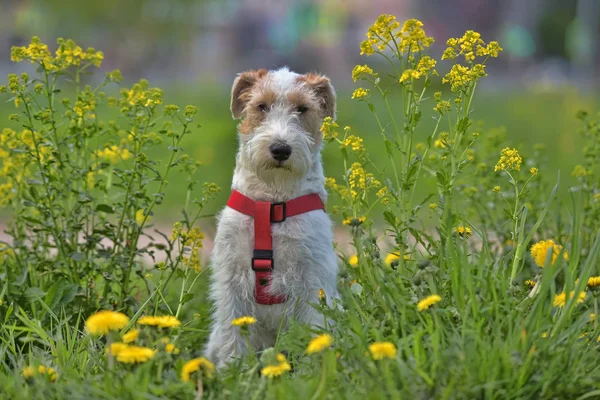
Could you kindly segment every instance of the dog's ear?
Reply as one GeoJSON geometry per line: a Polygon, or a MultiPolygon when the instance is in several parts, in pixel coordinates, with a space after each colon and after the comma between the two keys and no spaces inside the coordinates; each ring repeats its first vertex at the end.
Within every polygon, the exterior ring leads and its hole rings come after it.
{"type": "Polygon", "coordinates": [[[299,79],[307,84],[315,93],[325,117],[329,116],[335,119],[336,111],[336,94],[334,89],[330,82],[329,78],[323,75],[311,73],[309,73],[299,77],[299,79]]]}
{"type": "Polygon", "coordinates": [[[267,74],[267,70],[261,69],[257,71],[251,70],[239,74],[234,81],[231,94],[231,111],[234,119],[240,119],[248,101],[250,100],[250,90],[259,80],[267,74]]]}

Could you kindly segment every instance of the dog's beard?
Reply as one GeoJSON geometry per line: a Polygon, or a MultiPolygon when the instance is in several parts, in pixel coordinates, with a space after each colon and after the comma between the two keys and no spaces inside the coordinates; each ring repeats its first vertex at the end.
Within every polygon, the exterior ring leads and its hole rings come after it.
{"type": "Polygon", "coordinates": [[[260,168],[268,171],[271,170],[280,170],[288,172],[292,172],[292,167],[289,165],[285,163],[275,162],[271,163],[264,163],[264,165],[260,168]]]}
{"type": "Polygon", "coordinates": [[[297,132],[294,140],[285,141],[292,147],[292,153],[289,159],[282,161],[275,160],[270,153],[269,147],[273,140],[271,136],[263,135],[257,135],[243,145],[244,163],[248,167],[258,176],[265,181],[269,181],[280,178],[285,179],[296,178],[300,178],[307,174],[311,167],[313,157],[310,139],[300,136],[305,134],[302,132],[297,132]]]}

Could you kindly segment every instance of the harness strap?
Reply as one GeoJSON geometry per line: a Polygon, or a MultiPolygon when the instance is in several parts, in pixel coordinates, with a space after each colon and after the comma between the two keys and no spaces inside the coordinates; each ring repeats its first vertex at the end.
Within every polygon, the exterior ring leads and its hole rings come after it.
{"type": "Polygon", "coordinates": [[[254,227],[255,239],[253,256],[250,264],[255,273],[255,303],[266,305],[279,304],[286,301],[286,295],[272,295],[269,290],[274,264],[271,224],[284,222],[289,217],[316,210],[325,210],[322,200],[317,194],[310,194],[285,202],[256,202],[234,189],[227,203],[230,208],[247,215],[254,217],[254,227]]]}

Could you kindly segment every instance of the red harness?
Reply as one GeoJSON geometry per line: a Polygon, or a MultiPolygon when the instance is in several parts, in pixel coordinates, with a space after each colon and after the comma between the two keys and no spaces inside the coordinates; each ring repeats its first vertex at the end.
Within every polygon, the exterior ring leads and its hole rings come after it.
{"type": "Polygon", "coordinates": [[[234,189],[226,205],[241,213],[254,217],[255,242],[251,266],[255,273],[255,303],[266,305],[279,304],[286,301],[285,295],[270,295],[269,288],[274,267],[271,224],[283,222],[289,217],[316,210],[325,210],[323,202],[317,194],[310,194],[285,202],[261,202],[252,200],[234,189]]]}

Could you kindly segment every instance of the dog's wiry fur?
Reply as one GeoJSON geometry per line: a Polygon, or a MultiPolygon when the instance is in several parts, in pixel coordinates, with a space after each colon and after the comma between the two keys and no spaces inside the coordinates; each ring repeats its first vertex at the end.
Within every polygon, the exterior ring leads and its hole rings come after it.
{"type": "MultiPolygon", "coordinates": [[[[256,305],[254,297],[255,276],[251,264],[254,242],[254,219],[226,206],[219,218],[212,259],[213,276],[211,295],[215,303],[212,328],[205,355],[221,366],[246,351],[246,342],[240,335],[239,328],[231,325],[233,319],[247,315],[256,317],[258,322],[250,328],[250,344],[257,350],[273,346],[282,320],[284,325],[291,318],[318,326],[323,325],[323,317],[308,303],[318,303],[319,290],[324,289],[329,304],[336,296],[337,263],[332,244],[332,224],[328,216],[321,211],[313,211],[288,218],[285,222],[272,224],[274,260],[271,288],[271,293],[287,295],[287,300],[284,304],[268,305],[256,305]]],[[[240,147],[237,155],[232,188],[257,201],[281,202],[316,192],[325,203],[327,197],[321,160],[322,135],[320,129],[323,119],[335,114],[335,92],[327,77],[313,74],[299,75],[284,68],[274,71],[259,70],[242,73],[236,78],[232,90],[231,110],[235,119],[244,118],[238,127],[240,147]],[[291,157],[283,163],[274,159],[269,148],[274,143],[285,143],[292,147],[291,157]]]]}

